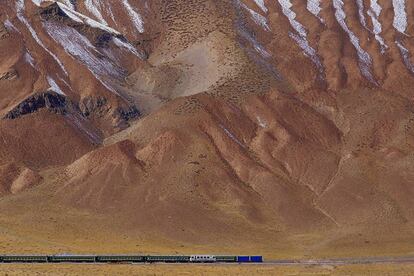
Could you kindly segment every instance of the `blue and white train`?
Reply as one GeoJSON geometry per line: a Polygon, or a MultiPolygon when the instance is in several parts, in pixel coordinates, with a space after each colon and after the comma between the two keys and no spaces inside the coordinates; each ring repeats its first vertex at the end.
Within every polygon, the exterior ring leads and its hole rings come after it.
{"type": "Polygon", "coordinates": [[[224,256],[218,255],[166,255],[162,256],[158,255],[0,255],[0,263],[155,263],[159,262],[164,263],[263,263],[263,256],[236,256],[228,255],[224,256]]]}

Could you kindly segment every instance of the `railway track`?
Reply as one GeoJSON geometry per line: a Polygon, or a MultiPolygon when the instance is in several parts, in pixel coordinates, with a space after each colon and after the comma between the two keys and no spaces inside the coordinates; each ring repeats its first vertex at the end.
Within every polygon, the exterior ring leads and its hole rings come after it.
{"type": "Polygon", "coordinates": [[[414,263],[414,256],[388,257],[345,258],[327,259],[296,259],[274,260],[268,260],[264,261],[262,256],[216,256],[212,255],[172,256],[116,255],[29,255],[0,255],[0,265],[3,263],[77,263],[127,263],[134,264],[157,263],[179,263],[183,264],[187,263],[222,264],[245,264],[290,266],[295,265],[301,266],[306,265],[330,265],[337,266],[341,265],[376,264],[383,264],[414,263]]]}
{"type": "Polygon", "coordinates": [[[294,260],[296,259],[288,260],[271,260],[264,262],[264,264],[277,265],[340,265],[365,264],[369,264],[404,263],[414,263],[414,256],[404,256],[402,257],[377,257],[355,258],[348,258],[326,259],[310,259],[294,260]]]}

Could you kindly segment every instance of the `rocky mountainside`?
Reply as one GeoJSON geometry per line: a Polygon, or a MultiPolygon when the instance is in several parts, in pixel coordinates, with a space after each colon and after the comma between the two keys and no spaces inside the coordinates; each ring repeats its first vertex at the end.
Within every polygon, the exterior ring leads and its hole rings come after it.
{"type": "Polygon", "coordinates": [[[103,244],[113,243],[125,234],[132,241],[198,245],[227,244],[231,246],[254,243],[253,248],[282,248],[300,253],[359,246],[385,253],[403,252],[399,245],[411,246],[414,234],[414,104],[413,100],[414,74],[414,2],[402,0],[300,0],[67,0],[63,1],[7,0],[0,3],[0,208],[6,211],[0,217],[7,233],[22,233],[36,241],[54,241],[53,249],[71,248],[57,233],[75,212],[80,215],[68,229],[82,229],[85,239],[103,227],[110,231],[103,244]],[[81,214],[86,214],[95,223],[85,223],[81,214]]]}

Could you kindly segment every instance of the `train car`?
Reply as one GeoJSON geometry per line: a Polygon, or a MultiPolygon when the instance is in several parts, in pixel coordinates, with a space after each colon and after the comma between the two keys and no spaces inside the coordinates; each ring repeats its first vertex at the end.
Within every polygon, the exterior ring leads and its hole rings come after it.
{"type": "Polygon", "coordinates": [[[263,257],[261,256],[250,256],[250,262],[258,263],[262,263],[263,261],[263,257]]]}
{"type": "Polygon", "coordinates": [[[55,263],[92,263],[96,262],[96,256],[90,255],[58,255],[54,256],[48,256],[48,262],[55,263]]]}
{"type": "Polygon", "coordinates": [[[263,261],[263,257],[261,256],[237,256],[237,262],[240,263],[262,263],[263,261]]]}
{"type": "Polygon", "coordinates": [[[210,255],[192,255],[190,258],[190,262],[207,263],[215,262],[217,261],[216,256],[210,255]]]}
{"type": "Polygon", "coordinates": [[[215,256],[216,258],[216,262],[233,263],[237,263],[237,256],[215,256]]]}
{"type": "Polygon", "coordinates": [[[120,256],[120,255],[114,256],[116,255],[108,255],[106,256],[97,256],[96,258],[96,262],[105,263],[136,263],[145,262],[145,256],[131,255],[120,256]]]}
{"type": "Polygon", "coordinates": [[[176,263],[183,263],[190,262],[190,256],[146,256],[145,259],[146,262],[151,262],[149,263],[157,262],[176,263]]]}
{"type": "Polygon", "coordinates": [[[240,263],[246,263],[250,262],[250,257],[248,256],[237,256],[237,262],[240,263]]]}
{"type": "Polygon", "coordinates": [[[0,258],[1,262],[6,263],[44,263],[48,262],[47,256],[19,256],[15,255],[17,256],[0,256],[0,258]]]}

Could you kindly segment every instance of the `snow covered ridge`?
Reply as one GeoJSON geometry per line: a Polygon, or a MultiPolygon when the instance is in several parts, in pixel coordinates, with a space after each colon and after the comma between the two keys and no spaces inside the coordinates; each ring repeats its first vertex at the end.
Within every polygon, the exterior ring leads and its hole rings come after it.
{"type": "Polygon", "coordinates": [[[72,10],[67,7],[66,5],[59,2],[56,2],[63,12],[73,20],[77,22],[86,24],[93,28],[97,28],[116,35],[120,35],[121,33],[110,27],[106,25],[100,23],[78,12],[72,10]]]}
{"type": "Polygon", "coordinates": [[[371,0],[370,3],[370,8],[367,12],[367,13],[371,18],[371,19],[373,26],[373,32],[375,36],[375,38],[381,46],[381,52],[384,53],[386,49],[388,49],[389,48],[386,43],[382,36],[380,35],[382,31],[382,26],[379,20],[382,10],[381,6],[376,2],[379,0],[371,0]]]}
{"type": "Polygon", "coordinates": [[[129,15],[134,25],[139,33],[143,33],[144,31],[144,23],[142,18],[140,14],[134,10],[134,9],[127,0],[121,0],[129,15]]]}
{"type": "Polygon", "coordinates": [[[29,52],[25,52],[24,58],[25,60],[31,67],[36,68],[35,63],[35,61],[31,54],[29,52]]]}
{"type": "MultiPolygon", "coordinates": [[[[94,28],[98,28],[114,34],[119,35],[120,33],[116,30],[108,26],[106,21],[103,16],[102,11],[106,8],[109,13],[109,16],[114,19],[114,16],[112,12],[112,8],[108,5],[107,1],[101,0],[85,0],[85,7],[93,16],[99,20],[99,21],[93,19],[79,12],[75,11],[75,7],[70,0],[66,0],[62,2],[55,0],[30,0],[35,4],[40,7],[42,3],[46,3],[48,2],[57,4],[62,11],[73,20],[79,23],[83,23],[88,25],[94,28]]],[[[127,0],[122,0],[121,4],[122,4],[133,24],[139,33],[144,33],[144,23],[142,17],[131,5],[127,0]]]]}
{"type": "Polygon", "coordinates": [[[368,29],[364,12],[365,7],[364,6],[363,0],[357,0],[356,3],[357,3],[359,19],[361,24],[364,28],[368,30],[368,29]]]}
{"type": "Polygon", "coordinates": [[[254,0],[257,6],[261,8],[261,10],[265,13],[269,12],[268,11],[267,7],[265,5],[264,0],[254,0]]]}
{"type": "Polygon", "coordinates": [[[13,24],[9,19],[6,19],[4,23],[4,25],[7,29],[7,30],[11,31],[15,31],[16,33],[20,33],[20,32],[13,24]]]}
{"type": "Polygon", "coordinates": [[[67,96],[66,95],[58,85],[54,79],[52,77],[48,76],[47,75],[47,80],[50,86],[50,89],[49,87],[48,91],[52,91],[57,93],[63,96],[67,96]]]}
{"type": "MultiPolygon", "coordinates": [[[[27,20],[25,17],[25,0],[18,0],[16,3],[16,7],[17,15],[18,19],[24,24],[31,34],[33,38],[37,43],[40,46],[56,61],[61,68],[65,75],[69,75],[65,68],[63,64],[54,53],[51,52],[44,44],[38,36],[36,32],[31,25],[27,20]]],[[[42,1],[38,0],[37,2],[41,2],[42,1]]]]}
{"type": "Polygon", "coordinates": [[[47,32],[52,38],[56,42],[63,47],[66,52],[73,58],[83,63],[101,84],[109,90],[118,95],[118,93],[112,88],[110,84],[105,81],[107,79],[117,78],[122,75],[121,69],[113,61],[108,58],[101,58],[96,55],[100,53],[96,47],[92,45],[90,41],[84,36],[71,27],[58,25],[53,22],[46,22],[44,26],[47,32]]]}
{"type": "Polygon", "coordinates": [[[393,25],[395,29],[401,33],[405,33],[406,30],[408,26],[406,9],[406,5],[405,0],[393,0],[392,2],[394,10],[394,18],[393,25]]]}
{"type": "Polygon", "coordinates": [[[73,5],[71,6],[66,6],[68,5],[62,3],[55,0],[32,0],[32,2],[39,6],[44,2],[56,3],[63,13],[64,13],[70,18],[76,22],[81,23],[88,25],[93,28],[97,28],[116,35],[120,35],[120,33],[114,29],[93,19],[86,16],[74,10],[73,9],[73,5]]]}
{"type": "Polygon", "coordinates": [[[114,29],[100,23],[78,12],[68,9],[68,7],[62,3],[56,2],[60,9],[70,18],[76,22],[85,24],[93,28],[97,28],[107,32],[113,35],[112,40],[117,46],[123,48],[127,50],[139,58],[144,60],[144,55],[140,53],[126,40],[122,34],[114,29]]]}
{"type": "Polygon", "coordinates": [[[257,25],[261,26],[264,30],[269,31],[270,31],[270,26],[269,28],[267,18],[251,9],[243,3],[242,2],[242,6],[250,13],[253,20],[257,25]]]}
{"type": "Polygon", "coordinates": [[[137,51],[137,49],[130,44],[124,37],[113,37],[113,41],[118,47],[123,48],[127,50],[136,56],[141,59],[145,59],[145,56],[137,51]]]}
{"type": "MultiPolygon", "coordinates": [[[[406,9],[406,4],[405,0],[392,0],[392,4],[394,11],[394,17],[393,26],[399,33],[404,34],[408,27],[408,17],[406,9]]],[[[410,57],[411,56],[410,52],[404,45],[400,37],[395,42],[395,43],[400,51],[402,59],[405,65],[410,72],[414,74],[414,66],[411,62],[410,57]]]]}
{"type": "Polygon", "coordinates": [[[70,9],[68,6],[59,2],[55,2],[58,6],[69,18],[78,23],[85,24],[93,28],[99,29],[109,33],[112,35],[112,40],[117,46],[125,49],[141,59],[144,59],[144,55],[136,50],[135,47],[130,44],[121,33],[110,27],[100,23],[80,13],[70,9]]]}
{"type": "Polygon", "coordinates": [[[296,20],[296,13],[291,9],[293,5],[290,0],[278,0],[279,3],[282,9],[283,14],[287,17],[292,27],[297,33],[291,32],[290,31],[289,36],[294,40],[295,40],[299,47],[304,51],[305,55],[309,57],[316,66],[320,72],[321,76],[324,74],[324,69],[316,50],[311,47],[307,39],[307,32],[305,28],[301,23],[296,20]]]}
{"type": "Polygon", "coordinates": [[[407,68],[410,72],[414,74],[414,66],[411,61],[410,58],[410,54],[407,48],[405,48],[403,44],[399,41],[395,41],[395,42],[397,46],[400,50],[403,60],[404,63],[407,68]]]}
{"type": "Polygon", "coordinates": [[[67,6],[73,10],[75,9],[75,7],[73,3],[71,2],[74,0],[62,0],[63,3],[67,5],[67,6]]]}
{"type": "MultiPolygon", "coordinates": [[[[38,45],[52,57],[61,67],[67,77],[68,73],[57,55],[52,52],[40,38],[35,29],[25,17],[27,1],[31,1],[41,9],[40,16],[46,16],[46,20],[42,20],[42,27],[53,41],[61,46],[70,57],[84,65],[101,84],[107,89],[116,95],[121,96],[114,87],[113,81],[124,78],[125,71],[119,63],[118,56],[124,53],[132,54],[143,60],[144,55],[141,53],[123,37],[121,33],[82,14],[73,10],[68,6],[60,2],[54,1],[44,1],[51,4],[42,6],[43,0],[18,0],[16,4],[17,16],[20,21],[24,24],[38,45]],[[96,30],[102,30],[105,42],[110,42],[115,48],[102,49],[92,43],[82,32],[83,28],[76,28],[80,26],[88,26],[96,30]],[[55,20],[55,16],[63,16],[72,24],[65,24],[58,20],[55,20]]],[[[49,85],[49,90],[64,95],[64,90],[60,88],[57,81],[65,83],[70,90],[70,86],[61,76],[60,72],[47,76],[47,81],[49,85]]],[[[25,56],[26,62],[36,69],[34,60],[29,51],[25,56]]],[[[102,32],[98,32],[98,43],[102,32]]],[[[12,28],[10,21],[9,28],[12,28]]]]}
{"type": "Polygon", "coordinates": [[[105,25],[108,25],[103,16],[101,13],[101,11],[102,9],[100,0],[85,0],[84,2],[87,9],[90,12],[99,20],[99,22],[105,25]]]}
{"type": "MultiPolygon", "coordinates": [[[[129,43],[121,33],[114,29],[108,26],[90,18],[72,9],[68,6],[62,3],[56,1],[52,1],[59,7],[59,9],[71,19],[76,22],[90,26],[90,27],[102,30],[112,35],[112,40],[117,46],[125,49],[139,58],[144,60],[145,55],[139,52],[134,46],[129,43]]],[[[93,0],[95,1],[90,1],[84,2],[91,4],[89,5],[100,3],[99,0],[93,0]]],[[[36,0],[40,2],[43,0],[36,0]]],[[[93,11],[96,13],[98,10],[93,11]]]]}
{"type": "Polygon", "coordinates": [[[337,21],[344,31],[348,34],[350,41],[356,49],[359,61],[359,67],[362,74],[366,79],[372,83],[377,84],[377,83],[373,76],[371,71],[372,63],[372,59],[368,52],[367,52],[361,47],[359,38],[350,30],[346,22],[346,14],[344,10],[344,2],[341,0],[333,0],[333,3],[335,11],[335,17],[337,21]]]}
{"type": "MultiPolygon", "coordinates": [[[[245,28],[244,19],[244,14],[243,9],[249,8],[240,0],[235,0],[236,7],[240,17],[238,22],[238,32],[241,37],[246,40],[261,57],[265,59],[270,59],[271,55],[266,49],[257,39],[254,33],[253,33],[245,28]]],[[[267,20],[266,23],[267,25],[267,20]]]]}
{"type": "Polygon", "coordinates": [[[322,10],[321,6],[320,8],[321,2],[321,0],[307,0],[307,10],[313,14],[315,16],[323,23],[324,21],[319,15],[322,10]]]}
{"type": "Polygon", "coordinates": [[[279,3],[282,9],[283,14],[287,17],[291,25],[296,32],[302,37],[306,37],[307,33],[305,27],[300,23],[296,20],[296,13],[291,9],[293,6],[290,0],[278,0],[279,3]]]}
{"type": "MultiPolygon", "coordinates": [[[[406,10],[406,4],[405,0],[393,0],[392,2],[394,11],[393,27],[400,33],[404,35],[408,27],[408,16],[406,10]]],[[[414,66],[411,61],[410,57],[411,55],[409,51],[403,44],[402,40],[399,37],[395,42],[395,43],[399,49],[404,63],[406,67],[410,72],[414,74],[414,66]]]]}

